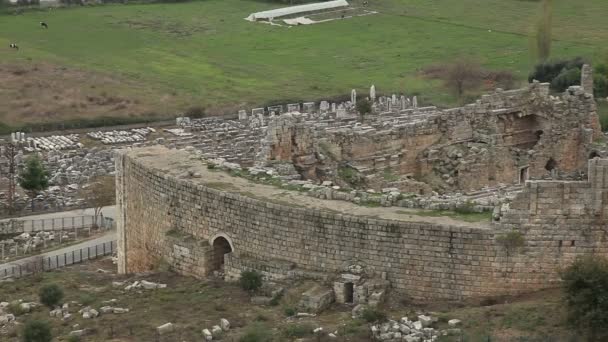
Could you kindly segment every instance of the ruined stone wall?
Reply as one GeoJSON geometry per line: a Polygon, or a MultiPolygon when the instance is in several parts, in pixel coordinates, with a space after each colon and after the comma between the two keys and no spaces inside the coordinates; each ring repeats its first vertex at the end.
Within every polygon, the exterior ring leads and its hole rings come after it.
{"type": "MultiPolygon", "coordinates": [[[[154,267],[163,259],[183,273],[198,276],[208,274],[217,264],[216,239],[227,239],[233,252],[225,258],[230,266],[264,267],[264,271],[278,278],[313,272],[329,274],[341,272],[351,265],[362,265],[368,273],[379,275],[384,272],[394,288],[416,299],[457,299],[518,293],[554,286],[558,279],[557,270],[578,255],[589,253],[607,254],[608,248],[602,228],[608,222],[602,217],[594,225],[579,215],[581,206],[584,211],[601,203],[604,214],[606,201],[582,200],[593,196],[605,199],[607,191],[584,182],[569,188],[579,196],[560,203],[567,212],[565,221],[542,220],[542,223],[524,224],[509,217],[525,217],[525,204],[504,216],[505,222],[486,228],[471,228],[379,219],[357,216],[355,206],[352,215],[302,208],[297,205],[277,204],[208,187],[191,179],[177,179],[167,175],[166,171],[151,168],[145,162],[146,150],[135,150],[117,157],[119,257],[119,271],[124,272],[140,272],[154,267]],[[512,227],[522,232],[526,246],[513,250],[497,242],[496,238],[508,232],[512,227]],[[566,241],[575,243],[566,247],[566,241]]],[[[553,187],[530,181],[522,198],[532,198],[531,189],[537,189],[538,203],[546,202],[556,191],[553,187]]],[[[592,181],[600,179],[606,184],[606,160],[596,164],[603,176],[593,176],[592,181]]],[[[550,210],[554,204],[546,203],[542,210],[550,210]]]]}
{"type": "MultiPolygon", "coordinates": [[[[592,95],[585,92],[582,87],[572,87],[559,96],[549,95],[549,85],[535,82],[522,89],[506,91],[498,90],[491,94],[484,95],[474,103],[463,107],[441,110],[430,108],[410,109],[397,113],[385,113],[369,116],[365,121],[329,127],[315,127],[314,137],[310,121],[280,118],[271,119],[264,147],[268,161],[277,158],[292,162],[301,169],[325,169],[347,164],[353,167],[365,177],[380,175],[388,170],[399,176],[411,175],[438,188],[469,190],[500,184],[517,184],[531,178],[540,178],[551,174],[553,169],[565,172],[584,171],[592,144],[601,134],[596,106],[592,95]],[[318,153],[330,156],[330,163],[314,157],[318,153]]],[[[305,178],[314,178],[315,172],[304,172],[305,178]]]]}

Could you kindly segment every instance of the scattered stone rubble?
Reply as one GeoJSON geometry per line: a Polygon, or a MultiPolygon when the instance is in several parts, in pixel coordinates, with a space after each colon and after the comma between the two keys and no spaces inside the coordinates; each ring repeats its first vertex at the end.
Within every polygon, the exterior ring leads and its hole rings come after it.
{"type": "MultiPolygon", "coordinates": [[[[160,289],[165,288],[168,286],[165,284],[157,283],[144,280],[138,280],[133,282],[125,287],[124,286],[124,290],[128,291],[136,289],[143,289],[147,290],[154,289],[160,289]]],[[[116,281],[112,282],[113,287],[122,287],[127,283],[125,282],[116,281]]]]}
{"type": "Polygon", "coordinates": [[[129,131],[104,131],[90,132],[86,134],[93,139],[100,140],[104,144],[121,144],[139,142],[145,141],[150,133],[156,132],[155,128],[148,127],[144,128],[136,128],[129,131]]]}
{"type": "Polygon", "coordinates": [[[207,341],[220,340],[222,336],[223,335],[227,332],[228,332],[230,328],[230,324],[228,320],[224,318],[223,317],[220,321],[219,325],[214,325],[210,330],[206,328],[202,329],[202,333],[204,341],[207,341]]]}
{"type": "Polygon", "coordinates": [[[407,317],[403,317],[400,321],[390,320],[384,323],[376,324],[371,326],[371,333],[374,339],[378,341],[397,342],[397,341],[418,342],[429,342],[436,341],[440,336],[451,335],[461,335],[460,329],[453,328],[461,323],[458,319],[451,320],[450,329],[442,330],[438,330],[430,326],[437,322],[437,318],[425,315],[419,315],[416,321],[412,321],[407,317]]]}

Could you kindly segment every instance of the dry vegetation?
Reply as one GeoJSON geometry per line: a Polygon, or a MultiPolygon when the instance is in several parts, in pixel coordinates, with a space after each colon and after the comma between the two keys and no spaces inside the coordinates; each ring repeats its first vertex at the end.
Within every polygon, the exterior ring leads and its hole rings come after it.
{"type": "MultiPolygon", "coordinates": [[[[114,117],[129,118],[161,116],[165,114],[148,97],[144,102],[140,98],[144,97],[144,90],[128,81],[89,71],[85,71],[74,68],[68,68],[46,63],[40,63],[35,65],[17,64],[0,64],[0,101],[2,105],[0,109],[0,126],[5,125],[17,126],[21,124],[38,126],[50,123],[62,123],[67,127],[80,124],[88,119],[97,119],[105,117],[114,117]]],[[[52,129],[62,127],[48,126],[52,129]]]]}
{"type": "MultiPolygon", "coordinates": [[[[220,318],[227,318],[231,323],[231,332],[222,340],[235,342],[247,331],[257,326],[273,336],[273,341],[292,341],[297,339],[287,335],[294,333],[301,334],[302,341],[317,341],[309,330],[321,326],[328,332],[338,330],[344,341],[369,341],[368,324],[362,320],[353,320],[350,316],[351,306],[335,305],[317,317],[297,319],[287,317],[298,301],[301,293],[311,286],[305,282],[294,284],[275,306],[256,306],[249,303],[249,295],[235,284],[224,283],[218,280],[199,280],[175,275],[165,271],[152,274],[135,276],[123,276],[97,270],[110,270],[115,267],[109,259],[104,259],[37,276],[0,284],[0,301],[10,301],[20,299],[27,301],[38,301],[37,294],[40,288],[46,284],[57,283],[64,289],[66,302],[73,301],[99,309],[105,300],[116,299],[115,307],[129,308],[131,312],[123,314],[104,314],[94,319],[83,319],[76,313],[82,306],[70,303],[70,312],[74,313],[74,319],[63,323],[60,318],[49,317],[49,308],[37,307],[34,312],[20,315],[17,321],[24,323],[32,319],[41,319],[51,322],[54,336],[64,341],[75,323],[90,331],[83,341],[200,341],[202,337],[201,330],[218,324],[220,318]],[[143,279],[167,284],[167,289],[126,291],[121,287],[112,287],[112,281],[143,279]],[[175,323],[179,329],[173,334],[156,336],[154,328],[167,322],[175,323]]],[[[418,307],[399,296],[392,297],[382,309],[391,318],[416,315],[421,312],[429,312],[439,317],[439,328],[447,328],[447,320],[457,318],[463,321],[464,341],[483,341],[490,337],[492,341],[544,341],[553,337],[567,342],[570,335],[569,330],[564,327],[565,320],[560,291],[551,290],[516,298],[507,298],[465,303],[436,303],[418,307]]],[[[20,326],[1,330],[0,341],[19,341],[20,326]]],[[[458,341],[460,337],[443,337],[441,341],[458,341]]]]}

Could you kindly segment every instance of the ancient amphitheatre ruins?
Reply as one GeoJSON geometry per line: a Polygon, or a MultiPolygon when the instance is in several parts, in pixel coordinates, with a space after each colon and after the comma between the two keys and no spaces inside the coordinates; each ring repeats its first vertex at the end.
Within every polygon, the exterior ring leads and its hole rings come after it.
{"type": "Polygon", "coordinates": [[[559,279],[557,271],[578,256],[591,253],[604,254],[608,188],[608,164],[594,143],[601,134],[592,93],[591,68],[585,65],[582,82],[559,96],[549,95],[549,85],[536,82],[515,91],[498,90],[467,106],[445,110],[418,107],[404,97],[371,97],[374,112],[362,120],[352,110],[358,95],[353,93],[350,102],[339,104],[298,104],[239,113],[239,121],[220,121],[179,119],[186,130],[223,130],[213,141],[201,137],[178,152],[157,146],[120,151],[116,158],[119,247],[119,272],[140,272],[151,268],[160,260],[166,260],[179,273],[203,278],[221,271],[227,279],[238,278],[241,271],[254,269],[275,280],[308,278],[331,283],[337,301],[365,304],[382,296],[388,287],[419,300],[442,299],[450,300],[521,293],[555,286],[559,279]],[[410,208],[418,206],[470,206],[483,211],[483,196],[493,197],[492,220],[472,223],[453,218],[425,217],[410,208]],[[435,197],[435,202],[414,202],[407,197],[428,195],[436,191],[461,195],[435,197]],[[284,179],[283,187],[263,182],[270,174],[284,179]],[[523,244],[510,243],[507,237],[518,233],[523,244]],[[509,200],[495,200],[499,186],[509,200]]]}
{"type": "Polygon", "coordinates": [[[600,264],[608,258],[608,69],[602,45],[602,0],[550,6],[551,0],[0,1],[0,341],[50,342],[53,337],[60,341],[405,342],[583,340],[589,315],[573,310],[572,298],[593,297],[580,285],[574,292],[567,274],[584,262],[600,264]],[[33,190],[22,180],[38,157],[49,183],[33,190]],[[50,330],[48,341],[25,340],[30,323],[42,323],[50,330]],[[65,293],[54,306],[43,299],[43,289],[52,284],[65,293]],[[542,35],[552,14],[560,24],[542,35]]]}

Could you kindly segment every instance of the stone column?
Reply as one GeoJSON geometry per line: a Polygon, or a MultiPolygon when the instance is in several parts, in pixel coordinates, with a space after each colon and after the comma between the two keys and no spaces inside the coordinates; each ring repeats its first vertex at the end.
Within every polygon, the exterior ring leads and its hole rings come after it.
{"type": "Polygon", "coordinates": [[[593,81],[593,69],[590,65],[586,64],[582,66],[581,75],[581,85],[584,91],[589,94],[593,95],[594,82],[593,81]]]}

